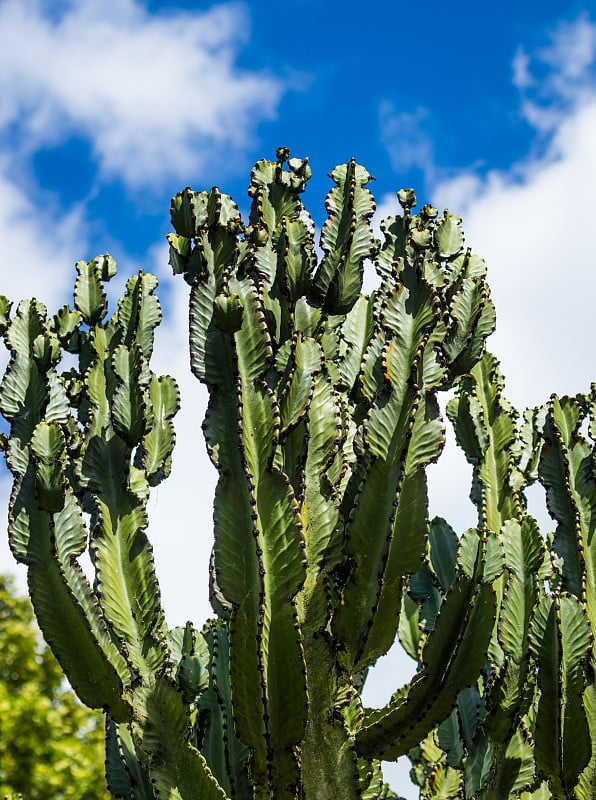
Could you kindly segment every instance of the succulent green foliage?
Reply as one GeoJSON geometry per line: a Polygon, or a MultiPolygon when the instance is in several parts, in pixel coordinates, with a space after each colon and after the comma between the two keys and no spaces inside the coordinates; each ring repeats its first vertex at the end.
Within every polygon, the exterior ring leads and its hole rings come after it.
{"type": "Polygon", "coordinates": [[[141,273],[132,277],[114,315],[109,320],[104,282],[114,275],[116,265],[109,256],[77,263],[74,310],[65,307],[49,319],[43,305],[34,300],[21,302],[12,318],[7,304],[2,334],[12,356],[0,387],[0,410],[12,426],[5,456],[15,479],[9,507],[9,542],[15,558],[27,566],[29,589],[41,630],[82,702],[107,712],[107,760],[110,790],[117,797],[153,797],[156,790],[161,796],[191,798],[199,785],[205,797],[225,797],[203,758],[191,744],[187,711],[208,681],[208,666],[203,666],[203,684],[195,653],[188,643],[174,671],[150,544],[145,533],[148,490],[169,473],[174,436],[171,420],[179,404],[176,382],[167,376],[157,377],[149,368],[154,329],[161,319],[154,277],[141,273]],[[95,574],[92,586],[80,565],[79,558],[88,548],[95,574]],[[59,371],[63,348],[77,357],[78,367],[59,371]]]}
{"type": "Polygon", "coordinates": [[[369,173],[352,159],[349,163],[335,168],[330,175],[336,186],[329,192],[326,203],[328,218],[323,227],[321,235],[321,246],[324,256],[313,278],[312,294],[329,314],[345,314],[350,310],[360,295],[363,277],[363,261],[374,254],[374,238],[369,222],[375,209],[373,196],[365,186],[371,179],[369,173]]]}
{"type": "Polygon", "coordinates": [[[117,724],[107,716],[106,723],[106,775],[108,788],[113,797],[120,798],[138,798],[138,800],[151,800],[154,796],[153,790],[147,766],[138,759],[129,725],[123,723],[117,724]]]}
{"type": "Polygon", "coordinates": [[[380,222],[381,241],[371,225],[375,207],[368,171],[352,160],[333,169],[317,258],[314,224],[301,199],[312,168],[280,147],[275,161],[260,160],[250,173],[250,216],[244,221],[235,201],[215,187],[209,192],[182,191],[171,200],[170,264],[190,285],[189,330],[191,370],[210,392],[203,430],[211,460],[218,472],[209,591],[216,616],[199,631],[193,625],[167,630],[145,516],[149,492],[171,473],[179,395],[174,378],[155,375],[148,366],[161,313],[153,275],[134,274],[111,317],[105,285],[117,268],[109,255],[77,264],[73,309],[66,305],[53,316],[35,299],[16,306],[0,295],[0,331],[11,357],[0,387],[0,410],[11,427],[1,444],[14,479],[9,512],[9,542],[15,558],[27,566],[30,592],[43,633],[83,703],[106,712],[106,771],[113,797],[224,800],[379,800],[398,797],[383,781],[381,761],[409,754],[421,798],[496,800],[592,799],[596,794],[596,692],[593,633],[596,625],[596,557],[593,544],[596,515],[596,389],[575,398],[557,398],[520,416],[506,400],[498,362],[484,347],[496,323],[483,261],[466,246],[459,216],[424,205],[416,215],[412,189],[398,192],[402,213],[380,222]],[[478,511],[478,526],[458,534],[440,517],[429,522],[426,470],[441,454],[446,436],[438,394],[454,389],[446,413],[472,470],[471,498],[478,511]],[[415,675],[381,708],[365,708],[361,694],[370,668],[397,638],[416,664],[415,675]],[[546,538],[528,512],[525,489],[539,480],[557,529],[546,538]],[[377,289],[363,294],[365,272],[375,270],[377,289]],[[85,551],[91,555],[91,581],[78,562],[85,551]],[[63,368],[63,353],[77,366],[63,368]]]}
{"type": "MultiPolygon", "coordinates": [[[[551,542],[555,572],[553,583],[578,598],[586,614],[592,639],[596,628],[595,562],[594,525],[596,506],[596,485],[594,477],[595,449],[595,389],[593,384],[590,394],[573,398],[552,396],[544,408],[536,413],[538,433],[535,449],[539,454],[538,469],[539,478],[545,489],[549,511],[557,524],[551,542]]],[[[583,696],[589,729],[589,736],[582,726],[582,720],[578,724],[578,751],[584,754],[587,744],[591,752],[590,762],[581,775],[576,790],[577,797],[583,800],[593,796],[596,789],[596,720],[594,665],[595,655],[592,641],[589,659],[589,685],[583,696]]],[[[563,777],[564,761],[559,769],[563,777]]]]}
{"type": "Polygon", "coordinates": [[[448,403],[447,412],[453,424],[458,443],[474,467],[474,471],[471,498],[478,508],[479,525],[498,533],[505,522],[510,519],[518,519],[523,515],[525,502],[523,497],[513,486],[512,475],[514,464],[513,446],[517,437],[516,419],[517,413],[502,395],[504,383],[495,357],[488,353],[461,382],[457,398],[448,403]]]}
{"type": "MultiPolygon", "coordinates": [[[[209,452],[220,476],[216,492],[212,595],[229,620],[230,670],[235,731],[250,752],[249,770],[259,792],[292,798],[303,781],[308,796],[317,781],[330,796],[357,797],[357,732],[328,713],[355,676],[389,648],[397,631],[404,581],[421,565],[428,533],[425,467],[439,456],[445,439],[436,395],[476,361],[495,322],[482,261],[464,249],[460,218],[425,207],[418,218],[411,215],[414,196],[404,199],[404,215],[383,222],[384,243],[377,243],[369,221],[375,209],[367,171],[352,160],[331,172],[334,185],[325,203],[329,217],[321,232],[322,259],[317,266],[313,224],[299,197],[311,172],[307,161],[289,159],[282,147],[276,162],[260,161],[251,172],[249,225],[244,224],[233,200],[220,192],[181,192],[172,201],[171,265],[190,283],[190,342],[192,371],[211,390],[204,428],[209,452]],[[365,260],[373,259],[382,285],[370,298],[361,294],[365,260]],[[320,773],[329,757],[343,764],[333,779],[320,773]]],[[[482,654],[492,628],[494,609],[490,581],[482,585],[478,604],[472,578],[453,588],[462,596],[444,615],[445,636],[461,636],[468,672],[459,679],[448,663],[432,662],[449,688],[443,704],[420,724],[422,735],[451,710],[458,690],[477,676],[484,658],[466,659],[474,639],[482,654]]],[[[369,760],[398,747],[399,732],[380,728],[365,757],[369,760]]],[[[428,694],[432,682],[425,673],[416,683],[428,694]]]]}
{"type": "Polygon", "coordinates": [[[250,800],[253,796],[253,788],[249,779],[248,766],[249,752],[235,732],[230,680],[230,650],[228,630],[226,624],[218,621],[211,621],[207,624],[204,635],[208,650],[209,675],[207,689],[200,694],[199,712],[195,727],[197,734],[197,740],[217,779],[228,795],[236,800],[250,800]]]}
{"type": "Polygon", "coordinates": [[[489,582],[476,588],[472,579],[460,578],[445,596],[432,632],[428,637],[421,654],[422,668],[409,686],[397,693],[387,708],[365,714],[356,736],[356,747],[360,754],[370,756],[374,754],[386,760],[392,760],[408,752],[429,730],[448,716],[462,687],[473,681],[484,665],[484,659],[495,617],[495,594],[489,582]]]}
{"type": "MultiPolygon", "coordinates": [[[[505,570],[495,584],[499,603],[498,619],[488,651],[488,659],[472,696],[469,689],[460,694],[451,718],[437,727],[434,742],[440,749],[431,756],[422,747],[410,752],[423,793],[429,791],[431,776],[457,768],[462,775],[462,790],[453,797],[502,798],[588,798],[594,796],[594,626],[591,573],[594,508],[594,441],[585,437],[594,434],[592,395],[567,398],[552,397],[545,407],[526,411],[518,428],[514,412],[503,397],[503,380],[494,359],[487,354],[460,383],[458,397],[447,406],[459,441],[474,469],[472,495],[479,512],[479,522],[503,549],[505,570]],[[527,514],[523,489],[538,479],[546,491],[548,509],[557,523],[557,530],[545,541],[535,521],[527,514]]],[[[419,581],[415,575],[410,581],[410,599],[402,614],[400,630],[410,652],[419,655],[420,627],[423,606],[416,592],[419,581]]],[[[440,572],[444,571],[449,549],[441,543],[440,572]]],[[[431,552],[439,546],[432,535],[430,563],[435,563],[431,552]]],[[[443,521],[436,521],[431,528],[445,528],[443,521]]],[[[436,580],[441,594],[445,591],[442,581],[436,580]]],[[[466,533],[458,548],[465,548],[466,533]]]]}
{"type": "Polygon", "coordinates": [[[540,694],[534,735],[537,766],[550,777],[553,791],[565,796],[569,795],[583,769],[587,766],[591,752],[588,724],[582,698],[587,682],[585,666],[591,649],[591,637],[585,612],[573,595],[543,597],[535,612],[529,637],[530,649],[539,666],[538,683],[540,694]],[[555,730],[560,736],[552,737],[555,730]]]}

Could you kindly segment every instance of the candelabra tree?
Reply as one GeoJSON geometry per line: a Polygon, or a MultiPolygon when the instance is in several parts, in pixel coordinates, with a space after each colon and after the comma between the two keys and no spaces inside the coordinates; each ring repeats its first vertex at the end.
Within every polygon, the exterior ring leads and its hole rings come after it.
{"type": "Polygon", "coordinates": [[[185,190],[172,200],[171,265],[190,286],[190,351],[192,372],[210,391],[203,432],[217,472],[210,592],[215,617],[202,627],[167,628],[146,529],[149,491],[170,474],[179,394],[174,378],[154,375],[149,366],[156,326],[161,318],[154,277],[141,272],[130,278],[116,310],[109,318],[104,284],[116,273],[109,255],[78,263],[73,306],[49,316],[41,302],[0,300],[0,327],[11,358],[0,387],[0,410],[11,426],[2,443],[14,481],[9,510],[9,542],[15,558],[27,566],[29,589],[41,629],[82,702],[106,712],[107,778],[111,794],[120,798],[366,800],[397,797],[382,778],[381,763],[409,753],[424,797],[535,796],[587,797],[593,769],[592,604],[590,584],[591,448],[578,432],[591,400],[557,401],[528,415],[520,432],[502,394],[496,364],[484,347],[495,321],[483,260],[465,248],[460,218],[425,205],[416,216],[413,190],[398,192],[402,213],[381,222],[382,241],[376,241],[370,222],[375,209],[367,171],[353,160],[334,169],[317,256],[314,225],[301,200],[311,166],[280,147],[276,161],[258,161],[250,178],[251,214],[246,224],[228,194],[185,190]],[[453,388],[458,392],[447,408],[460,444],[474,467],[473,498],[479,508],[479,525],[458,539],[443,520],[428,521],[426,468],[440,456],[445,434],[437,393],[453,388]],[[413,678],[382,709],[365,708],[361,694],[369,669],[398,635],[418,664],[413,678]],[[540,477],[560,528],[546,544],[526,510],[523,487],[540,477]],[[378,287],[367,296],[361,288],[367,261],[376,268],[378,287]],[[88,549],[94,575],[88,579],[78,559],[88,549]],[[64,352],[76,366],[62,367],[64,352]]]}
{"type": "MultiPolygon", "coordinates": [[[[594,479],[594,386],[587,396],[557,398],[554,394],[544,407],[526,411],[518,428],[515,411],[503,397],[504,381],[493,356],[486,354],[460,384],[458,396],[446,407],[460,445],[473,467],[472,498],[478,508],[480,525],[493,548],[499,613],[480,679],[459,694],[451,715],[410,752],[414,777],[424,797],[434,797],[434,786],[441,785],[445,797],[489,800],[518,796],[524,800],[549,800],[554,797],[587,800],[595,795],[593,633],[594,629],[591,538],[596,498],[594,479]],[[555,533],[543,538],[534,519],[528,513],[523,489],[538,481],[545,487],[548,509],[557,524],[555,533]],[[579,428],[587,421],[587,438],[579,428]]],[[[401,641],[414,659],[420,659],[420,646],[430,629],[450,574],[460,560],[467,531],[460,542],[444,520],[435,519],[431,526],[429,559],[411,580],[400,620],[401,641]]]]}

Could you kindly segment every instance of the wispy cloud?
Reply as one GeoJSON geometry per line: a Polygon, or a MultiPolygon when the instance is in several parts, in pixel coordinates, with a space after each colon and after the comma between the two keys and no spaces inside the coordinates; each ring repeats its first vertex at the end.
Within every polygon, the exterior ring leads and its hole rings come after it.
{"type": "Polygon", "coordinates": [[[594,266],[585,225],[594,208],[593,192],[596,176],[596,24],[584,14],[571,22],[563,22],[548,34],[548,43],[529,52],[520,47],[513,60],[513,79],[520,92],[520,113],[535,127],[537,136],[529,155],[506,170],[491,170],[484,177],[467,170],[434,186],[434,199],[463,213],[469,240],[487,259],[500,322],[492,344],[506,362],[512,392],[517,402],[537,403],[545,400],[549,391],[574,393],[586,389],[595,376],[591,343],[596,335],[591,298],[594,266]]]}
{"type": "MultiPolygon", "coordinates": [[[[82,206],[77,206],[67,214],[60,211],[53,196],[40,190],[28,191],[6,178],[8,154],[0,154],[0,239],[2,250],[0,256],[0,292],[17,304],[22,297],[36,296],[53,313],[67,301],[75,271],[67,268],[79,257],[83,256],[87,248],[86,229],[82,206]]],[[[4,466],[0,470],[0,528],[4,535],[0,536],[0,570],[14,572],[16,565],[9,551],[6,534],[6,520],[11,481],[4,466]]],[[[4,373],[8,358],[8,352],[2,343],[0,347],[0,378],[4,373]]],[[[25,589],[24,568],[18,572],[20,588],[25,589]]]]}
{"type": "Polygon", "coordinates": [[[548,34],[548,43],[529,54],[523,46],[519,47],[512,62],[513,82],[520,92],[522,116],[540,133],[551,133],[569,112],[586,101],[593,94],[596,83],[596,25],[584,14],[574,20],[562,22],[548,34]]]}
{"type": "Polygon", "coordinates": [[[389,154],[393,169],[398,173],[408,170],[414,167],[420,169],[424,176],[426,181],[432,182],[435,176],[435,162],[434,145],[432,133],[432,117],[428,109],[420,106],[412,112],[404,110],[398,110],[393,102],[386,100],[381,105],[379,111],[379,119],[381,139],[389,154]]]}
{"type": "Polygon", "coordinates": [[[5,177],[3,166],[7,157],[0,154],[0,240],[2,247],[0,258],[0,292],[13,300],[35,294],[38,300],[53,308],[64,302],[71,279],[67,266],[75,261],[75,247],[79,247],[79,253],[84,253],[87,245],[83,209],[79,205],[66,214],[57,207],[55,199],[51,194],[40,190],[28,191],[5,177]]]}
{"type": "Polygon", "coordinates": [[[69,0],[59,5],[34,0],[3,0],[0,4],[0,126],[10,133],[12,147],[26,154],[57,143],[74,134],[89,139],[103,175],[119,177],[132,186],[153,185],[165,175],[176,178],[200,171],[203,165],[229,148],[245,147],[259,122],[273,117],[285,88],[284,81],[266,72],[240,69],[235,62],[250,32],[250,20],[246,6],[236,3],[217,5],[202,12],[173,10],[167,14],[150,14],[139,0],[111,0],[109,14],[100,0],[69,0]]]}
{"type": "MultiPolygon", "coordinates": [[[[491,170],[483,174],[472,169],[462,170],[452,177],[436,180],[430,193],[432,202],[441,209],[446,206],[462,215],[467,243],[486,260],[497,313],[497,330],[488,345],[500,357],[507,380],[506,394],[519,409],[546,401],[551,392],[572,394],[587,390],[596,376],[593,342],[596,336],[593,307],[594,267],[589,220],[594,212],[593,188],[596,183],[596,85],[594,78],[595,25],[583,16],[574,22],[561,24],[549,37],[548,44],[535,50],[518,49],[513,60],[513,76],[520,93],[520,114],[527,114],[530,101],[542,114],[527,155],[504,170],[491,170]]],[[[470,479],[470,469],[452,443],[431,472],[432,512],[445,515],[456,528],[462,531],[475,520],[471,505],[465,502],[470,479]]],[[[387,196],[379,202],[378,217],[398,212],[397,199],[387,196]]]]}
{"type": "Polygon", "coordinates": [[[596,93],[559,123],[545,152],[540,156],[515,165],[507,172],[492,172],[484,178],[465,174],[435,186],[434,201],[451,206],[463,214],[468,241],[488,261],[490,280],[498,311],[498,326],[492,346],[504,360],[516,402],[536,403],[546,400],[550,391],[573,393],[586,390],[596,374],[592,343],[596,334],[593,310],[594,264],[588,221],[594,210],[593,187],[596,181],[596,93]]]}

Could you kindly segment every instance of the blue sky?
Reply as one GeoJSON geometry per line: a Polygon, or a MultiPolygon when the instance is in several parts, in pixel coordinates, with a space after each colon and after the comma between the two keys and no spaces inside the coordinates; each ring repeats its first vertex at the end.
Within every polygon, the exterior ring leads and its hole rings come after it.
{"type": "MultiPolygon", "coordinates": [[[[14,300],[35,294],[54,309],[70,299],[74,262],[109,250],[119,262],[122,279],[140,266],[159,274],[165,317],[157,342],[154,369],[175,374],[184,392],[173,475],[152,498],[150,528],[170,624],[182,624],[189,615],[199,625],[209,613],[206,589],[214,474],[205,455],[199,430],[206,394],[187,373],[185,285],[170,275],[165,244],[170,196],[187,184],[198,190],[216,184],[247,208],[246,186],[251,165],[284,143],[297,157],[310,156],[313,172],[306,201],[318,225],[322,225],[329,170],[353,156],[372,172],[380,216],[395,211],[395,190],[412,184],[420,199],[462,214],[468,243],[487,260],[499,322],[491,344],[508,376],[508,395],[519,408],[545,401],[550,392],[582,392],[595,377],[593,292],[596,285],[593,238],[596,176],[596,13],[589,2],[431,3],[269,2],[213,4],[111,0],[109,6],[101,0],[0,0],[0,292],[14,300]]],[[[475,522],[468,498],[469,469],[450,444],[431,476],[431,508],[461,530],[475,522]]],[[[380,702],[397,685],[396,671],[412,669],[394,653],[378,667],[369,702],[380,702]]],[[[0,569],[14,569],[5,541],[1,540],[0,569]]],[[[6,508],[10,481],[0,472],[0,499],[6,508]]],[[[548,525],[544,511],[535,512],[548,525]]]]}
{"type": "MultiPolygon", "coordinates": [[[[166,229],[168,197],[185,183],[200,186],[220,185],[241,201],[245,196],[245,175],[256,158],[272,154],[285,141],[297,155],[311,155],[314,171],[310,192],[321,217],[328,169],[354,155],[376,176],[375,192],[381,195],[406,182],[429,194],[436,182],[471,167],[480,175],[491,169],[505,169],[542,145],[522,110],[523,94],[513,81],[515,53],[539,54],[562,24],[588,20],[585,3],[568,3],[563,17],[560,2],[505,2],[479,11],[476,3],[440,4],[370,3],[365,14],[353,3],[288,1],[281,13],[277,2],[222,4],[186,3],[183,11],[173,3],[117,0],[107,14],[98,2],[5,2],[0,3],[0,20],[11,45],[5,53],[4,87],[9,99],[0,104],[2,150],[21,155],[5,167],[10,178],[27,189],[46,189],[60,209],[83,211],[88,245],[102,249],[110,239],[130,257],[142,258],[148,246],[166,229]],[[153,72],[162,74],[152,98],[153,72]],[[209,95],[224,90],[218,104],[209,95]],[[43,63],[57,61],[47,73],[43,63]],[[99,20],[106,31],[92,30],[99,20]],[[160,36],[168,46],[159,53],[160,36]],[[18,26],[22,35],[9,35],[18,26]]],[[[538,81],[549,69],[538,57],[535,65],[538,81]]]]}

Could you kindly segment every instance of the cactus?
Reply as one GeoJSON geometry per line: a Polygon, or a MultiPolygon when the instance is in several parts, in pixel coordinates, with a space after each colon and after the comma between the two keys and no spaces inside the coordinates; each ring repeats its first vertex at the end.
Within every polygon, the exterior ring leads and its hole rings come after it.
{"type": "MultiPolygon", "coordinates": [[[[460,384],[458,397],[447,406],[458,440],[475,470],[471,495],[479,510],[479,525],[488,541],[500,542],[503,552],[502,573],[495,585],[499,609],[486,663],[476,684],[462,691],[450,716],[410,753],[422,797],[433,796],[432,783],[438,779],[453,786],[443,797],[495,800],[506,797],[536,800],[543,798],[593,798],[595,781],[594,734],[594,619],[591,600],[591,528],[596,499],[594,480],[594,446],[580,433],[581,424],[588,419],[590,437],[594,432],[594,395],[560,399],[553,395],[546,406],[526,411],[521,427],[516,426],[516,413],[503,398],[504,383],[495,359],[487,353],[460,384]],[[523,488],[539,480],[546,492],[548,510],[559,526],[544,542],[535,520],[527,512],[523,488]]],[[[405,643],[424,635],[423,601],[434,591],[445,593],[440,578],[450,554],[455,553],[457,538],[443,520],[435,520],[431,529],[429,565],[410,580],[409,616],[402,621],[405,643]],[[452,543],[449,551],[440,537],[446,528],[452,543]]],[[[458,545],[460,552],[468,531],[458,545]]]]}
{"type": "Polygon", "coordinates": [[[484,343],[496,324],[483,261],[465,246],[460,217],[425,205],[416,216],[413,190],[398,192],[402,213],[381,222],[382,242],[370,226],[375,207],[368,172],[353,160],[334,169],[317,256],[314,223],[301,201],[311,166],[280,147],[275,161],[259,160],[250,176],[248,225],[229,195],[185,189],[171,200],[170,264],[190,286],[189,340],[192,372],[210,391],[203,429],[209,455],[218,472],[209,591],[215,615],[200,631],[191,624],[168,631],[146,529],[149,492],[171,472],[179,396],[175,379],[150,371],[154,332],[161,319],[155,277],[141,272],[130,279],[111,318],[104,288],[117,269],[109,255],[77,264],[73,309],[66,306],[50,317],[40,302],[0,300],[0,329],[11,358],[0,387],[0,410],[11,427],[3,446],[14,481],[9,510],[9,540],[13,554],[28,570],[29,589],[41,629],[82,702],[106,713],[106,774],[114,798],[380,800],[397,796],[384,782],[380,762],[409,754],[422,797],[592,797],[596,767],[593,632],[596,610],[592,568],[593,446],[579,431],[585,418],[594,441],[596,392],[526,412],[522,427],[503,397],[503,381],[484,343]],[[455,388],[446,412],[474,469],[472,497],[478,508],[478,526],[458,537],[443,519],[428,520],[426,468],[442,454],[445,428],[437,395],[455,388]],[[397,637],[419,665],[415,674],[383,708],[365,708],[361,695],[369,670],[397,637]],[[524,488],[540,479],[559,528],[545,543],[526,508],[524,488]],[[379,286],[369,296],[361,292],[366,264],[375,265],[379,286]],[[88,549],[94,575],[88,579],[78,559],[88,549]]]}

